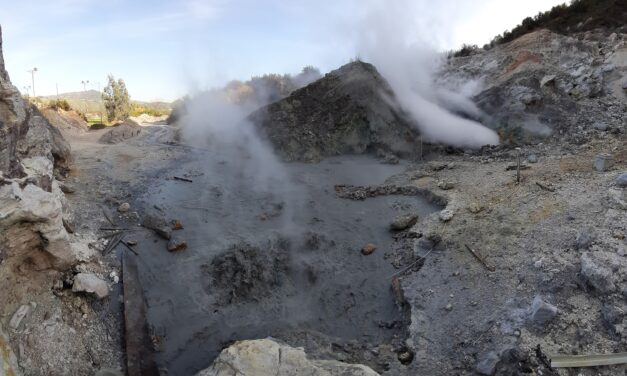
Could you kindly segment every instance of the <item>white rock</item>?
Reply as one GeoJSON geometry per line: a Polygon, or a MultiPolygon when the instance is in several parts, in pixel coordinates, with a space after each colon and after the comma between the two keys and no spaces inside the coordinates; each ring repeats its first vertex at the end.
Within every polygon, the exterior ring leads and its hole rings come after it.
{"type": "Polygon", "coordinates": [[[22,321],[29,313],[31,309],[31,305],[27,305],[23,305],[18,308],[11,318],[9,323],[9,327],[14,330],[18,329],[22,321]]]}
{"type": "Polygon", "coordinates": [[[239,341],[222,351],[211,367],[199,372],[195,376],[222,376],[245,375],[251,376],[258,375],[293,376],[297,375],[334,376],[348,375],[355,376],[378,376],[376,372],[364,365],[344,363],[332,360],[309,360],[302,348],[295,348],[278,343],[269,337],[265,339],[239,341]]]}
{"type": "Polygon", "coordinates": [[[441,221],[446,222],[450,221],[453,217],[454,216],[454,212],[452,210],[448,209],[445,209],[439,212],[439,217],[441,221]]]}
{"type": "Polygon", "coordinates": [[[74,283],[71,291],[78,292],[84,292],[91,293],[95,295],[100,299],[106,297],[109,293],[109,291],[107,283],[94,274],[90,273],[78,273],[74,278],[74,283]]]}
{"type": "Polygon", "coordinates": [[[118,208],[118,211],[121,213],[125,213],[129,211],[130,207],[130,204],[125,202],[126,203],[122,203],[118,208]]]}

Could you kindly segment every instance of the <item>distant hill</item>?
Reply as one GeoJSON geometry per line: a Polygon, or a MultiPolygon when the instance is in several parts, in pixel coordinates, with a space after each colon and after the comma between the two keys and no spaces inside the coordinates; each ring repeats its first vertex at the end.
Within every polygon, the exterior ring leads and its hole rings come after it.
{"type": "Polygon", "coordinates": [[[622,28],[623,31],[627,30],[627,0],[572,0],[570,5],[563,4],[553,7],[550,11],[542,12],[533,17],[528,17],[523,20],[521,24],[517,26],[510,31],[506,31],[501,35],[497,35],[487,47],[511,41],[523,35],[536,30],[543,29],[548,29],[554,32],[562,34],[568,34],[574,32],[586,31],[599,28],[614,29],[622,28]]]}
{"type": "MultiPolygon", "coordinates": [[[[74,109],[84,113],[104,113],[105,111],[104,105],[101,97],[102,93],[96,90],[88,90],[76,92],[61,93],[57,96],[55,95],[40,97],[43,99],[48,100],[63,99],[67,100],[71,107],[74,109]]],[[[132,104],[137,111],[132,115],[137,115],[140,113],[148,113],[152,115],[167,114],[172,110],[172,103],[160,101],[154,102],[148,102],[131,100],[132,104]]]]}

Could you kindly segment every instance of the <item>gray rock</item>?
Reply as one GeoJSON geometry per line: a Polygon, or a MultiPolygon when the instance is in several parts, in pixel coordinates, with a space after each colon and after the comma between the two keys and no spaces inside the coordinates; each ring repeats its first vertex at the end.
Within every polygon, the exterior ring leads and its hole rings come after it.
{"type": "Polygon", "coordinates": [[[497,353],[493,351],[490,351],[482,356],[476,366],[476,372],[482,375],[486,375],[490,376],[495,374],[496,367],[500,359],[497,353]]]}
{"type": "Polygon", "coordinates": [[[84,292],[93,294],[100,299],[106,297],[109,293],[109,291],[107,283],[94,274],[90,273],[80,273],[75,275],[72,290],[74,292],[84,292]]]}
{"type": "Polygon", "coordinates": [[[184,240],[177,237],[172,237],[168,243],[167,247],[168,251],[173,252],[179,251],[183,250],[187,248],[187,242],[184,240]]]}
{"type": "Polygon", "coordinates": [[[172,231],[166,220],[161,216],[157,214],[153,213],[148,213],[144,218],[142,224],[143,226],[152,230],[158,235],[164,239],[169,240],[172,235],[172,231]]]}
{"type": "Polygon", "coordinates": [[[586,282],[600,293],[607,294],[615,292],[617,289],[618,278],[620,273],[615,273],[614,270],[619,271],[621,263],[619,255],[607,252],[587,252],[582,254],[581,259],[581,274],[586,282]]]}
{"type": "Polygon", "coordinates": [[[575,240],[575,248],[579,250],[584,250],[589,248],[596,238],[595,230],[591,228],[585,228],[578,231],[575,240]]]}
{"type": "Polygon", "coordinates": [[[400,215],[396,217],[390,225],[390,229],[394,231],[401,231],[411,227],[417,222],[419,216],[412,214],[403,214],[405,215],[400,215]]]}
{"type": "Polygon", "coordinates": [[[624,172],[616,178],[615,182],[617,186],[622,187],[627,187],[627,172],[624,172]]]}
{"type": "Polygon", "coordinates": [[[544,301],[538,296],[534,298],[531,309],[531,318],[535,323],[543,324],[553,319],[558,314],[558,308],[544,301]]]}
{"type": "Polygon", "coordinates": [[[594,169],[599,172],[603,172],[609,170],[613,164],[613,160],[611,155],[607,154],[600,154],[595,157],[595,159],[593,165],[594,169]]]}
{"type": "Polygon", "coordinates": [[[531,154],[527,157],[527,161],[530,163],[536,163],[538,162],[538,158],[537,155],[533,154],[531,154]]]}
{"type": "Polygon", "coordinates": [[[126,203],[122,203],[118,208],[118,212],[123,213],[125,213],[129,211],[130,209],[130,204],[125,202],[126,203]]]}
{"type": "Polygon", "coordinates": [[[608,125],[606,123],[602,122],[595,122],[593,126],[594,128],[600,131],[606,131],[608,129],[608,125]]]}
{"type": "Polygon", "coordinates": [[[540,82],[540,86],[543,87],[546,85],[550,83],[554,83],[556,76],[554,75],[547,75],[543,77],[540,82]]]}

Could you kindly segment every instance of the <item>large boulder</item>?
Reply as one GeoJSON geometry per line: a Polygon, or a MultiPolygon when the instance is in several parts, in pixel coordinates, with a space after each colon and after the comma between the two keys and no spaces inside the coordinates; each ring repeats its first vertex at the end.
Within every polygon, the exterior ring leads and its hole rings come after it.
{"type": "Polygon", "coordinates": [[[70,148],[58,130],[50,125],[37,109],[26,102],[10,81],[4,65],[0,29],[0,256],[5,260],[1,267],[19,267],[29,265],[37,270],[52,268],[64,269],[74,264],[83,252],[71,243],[63,222],[71,219],[67,204],[56,180],[54,170],[62,174],[67,170],[70,159],[70,148]]]}
{"type": "Polygon", "coordinates": [[[287,160],[315,161],[324,157],[343,154],[358,154],[375,152],[379,149],[403,155],[410,155],[416,153],[419,135],[416,127],[412,126],[396,104],[394,94],[386,81],[371,64],[355,61],[327,74],[322,78],[292,93],[287,97],[260,109],[251,114],[249,118],[272,143],[277,153],[287,160]]]}
{"type": "Polygon", "coordinates": [[[295,348],[279,343],[272,339],[267,339],[239,341],[222,351],[210,368],[201,371],[195,376],[248,376],[265,375],[288,376],[304,375],[315,376],[339,376],[343,375],[360,376],[377,376],[378,374],[367,366],[356,364],[349,364],[331,360],[309,360],[302,348],[295,348]]]}

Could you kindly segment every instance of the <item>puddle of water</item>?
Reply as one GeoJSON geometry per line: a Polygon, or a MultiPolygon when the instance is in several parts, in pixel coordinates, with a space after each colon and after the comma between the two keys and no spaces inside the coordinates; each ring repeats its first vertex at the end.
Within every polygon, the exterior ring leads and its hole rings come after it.
{"type": "Polygon", "coordinates": [[[386,196],[360,201],[338,199],[334,191],[334,184],[364,185],[381,183],[386,177],[403,171],[403,165],[384,165],[369,157],[337,157],[315,164],[294,163],[285,165],[289,183],[275,191],[261,192],[242,181],[236,184],[218,172],[229,167],[203,155],[199,159],[191,160],[175,170],[191,172],[193,183],[167,181],[147,193],[143,200],[148,208],[155,204],[165,208],[169,218],[181,220],[186,229],[174,233],[188,241],[188,250],[173,254],[166,251],[164,241],[147,238],[140,241],[140,273],[148,308],[148,320],[158,334],[165,334],[161,352],[157,354],[157,362],[172,374],[191,374],[210,365],[222,348],[234,340],[266,337],[292,330],[311,330],[337,337],[381,343],[397,333],[400,329],[386,329],[384,324],[402,320],[402,312],[395,306],[390,289],[390,277],[395,271],[383,257],[393,240],[388,229],[391,219],[398,214],[412,212],[424,216],[438,209],[420,197],[386,196]],[[275,252],[253,262],[251,284],[256,285],[255,272],[269,274],[260,290],[254,287],[251,296],[229,296],[229,277],[236,284],[241,275],[229,275],[218,281],[213,259],[243,241],[259,248],[258,252],[275,252]],[[268,240],[282,238],[288,246],[273,251],[267,247],[268,240]],[[369,256],[361,256],[360,249],[367,243],[377,244],[377,251],[369,256]]]}

